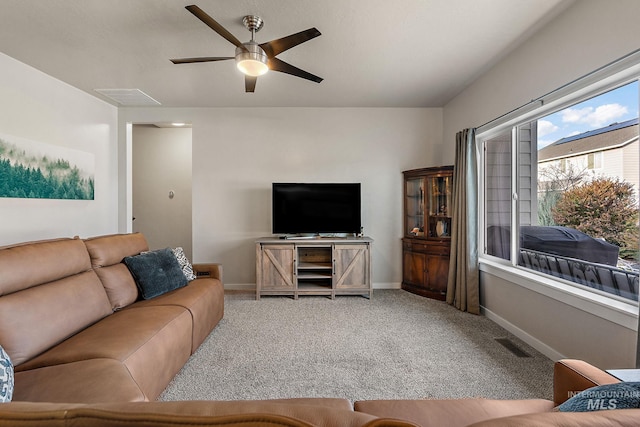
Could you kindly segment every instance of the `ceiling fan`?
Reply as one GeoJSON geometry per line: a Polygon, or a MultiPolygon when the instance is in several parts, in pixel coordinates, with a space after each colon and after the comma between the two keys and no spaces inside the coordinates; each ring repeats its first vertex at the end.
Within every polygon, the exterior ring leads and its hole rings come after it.
{"type": "Polygon", "coordinates": [[[276,58],[277,55],[291,48],[321,35],[315,27],[282,38],[259,44],[254,41],[255,33],[262,28],[264,22],[260,17],[253,15],[248,15],[243,18],[243,24],[251,33],[251,40],[245,43],[241,42],[221,25],[196,5],[189,5],[186,9],[224,38],[236,46],[235,56],[229,57],[205,57],[174,59],[170,60],[175,64],[181,64],[207,62],[235,59],[238,69],[245,74],[245,92],[254,92],[258,76],[265,74],[269,70],[281,72],[315,82],[320,83],[323,79],[276,58]]]}

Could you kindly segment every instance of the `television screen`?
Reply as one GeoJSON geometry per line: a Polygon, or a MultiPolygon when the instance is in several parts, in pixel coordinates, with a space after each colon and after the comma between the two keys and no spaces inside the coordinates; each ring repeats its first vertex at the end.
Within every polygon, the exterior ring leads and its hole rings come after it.
{"type": "Polygon", "coordinates": [[[305,234],[356,233],[360,232],[361,224],[361,188],[360,183],[272,183],[272,234],[305,234]]]}

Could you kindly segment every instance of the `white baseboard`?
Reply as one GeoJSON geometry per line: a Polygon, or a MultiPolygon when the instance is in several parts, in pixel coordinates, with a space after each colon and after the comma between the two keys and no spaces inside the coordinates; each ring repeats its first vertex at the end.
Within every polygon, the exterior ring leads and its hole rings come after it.
{"type": "Polygon", "coordinates": [[[373,289],[401,289],[401,283],[399,282],[381,282],[377,283],[373,283],[373,289]]]}
{"type": "Polygon", "coordinates": [[[224,289],[227,290],[235,290],[250,291],[255,292],[256,290],[256,285],[255,283],[243,284],[231,284],[225,283],[224,285],[224,289]]]}
{"type": "MultiPolygon", "coordinates": [[[[256,283],[240,284],[232,284],[224,283],[224,290],[234,290],[251,291],[255,292],[256,288],[256,283]]],[[[401,282],[382,282],[380,283],[373,283],[373,289],[401,289],[401,282]]]]}
{"type": "Polygon", "coordinates": [[[520,328],[514,325],[500,316],[489,310],[484,307],[481,307],[481,313],[491,320],[499,325],[526,343],[552,360],[556,361],[567,357],[520,328]]]}

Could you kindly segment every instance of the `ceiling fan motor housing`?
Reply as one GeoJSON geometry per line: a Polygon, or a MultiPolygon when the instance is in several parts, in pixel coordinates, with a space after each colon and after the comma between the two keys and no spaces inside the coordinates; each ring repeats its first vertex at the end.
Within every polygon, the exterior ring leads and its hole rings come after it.
{"type": "Polygon", "coordinates": [[[257,76],[265,74],[268,70],[267,64],[268,58],[264,50],[254,41],[250,41],[236,48],[235,53],[236,66],[246,75],[257,76]]]}

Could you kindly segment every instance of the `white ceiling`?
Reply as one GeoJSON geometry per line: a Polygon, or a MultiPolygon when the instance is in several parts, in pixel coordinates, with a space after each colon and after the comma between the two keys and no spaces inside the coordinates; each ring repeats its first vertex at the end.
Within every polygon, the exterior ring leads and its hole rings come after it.
{"type": "Polygon", "coordinates": [[[572,0],[165,0],[0,0],[0,51],[106,101],[95,89],[139,89],[168,107],[441,107],[539,27],[566,8],[572,0]],[[280,54],[278,58],[323,78],[319,84],[278,72],[259,77],[255,93],[245,93],[243,78],[232,61],[177,65],[170,63],[169,58],[209,56],[233,56],[235,47],[204,24],[183,7],[195,3],[244,43],[251,38],[241,21],[245,14],[261,15],[265,22],[263,29],[256,34],[256,42],[263,43],[315,26],[323,35],[280,54]]]}

